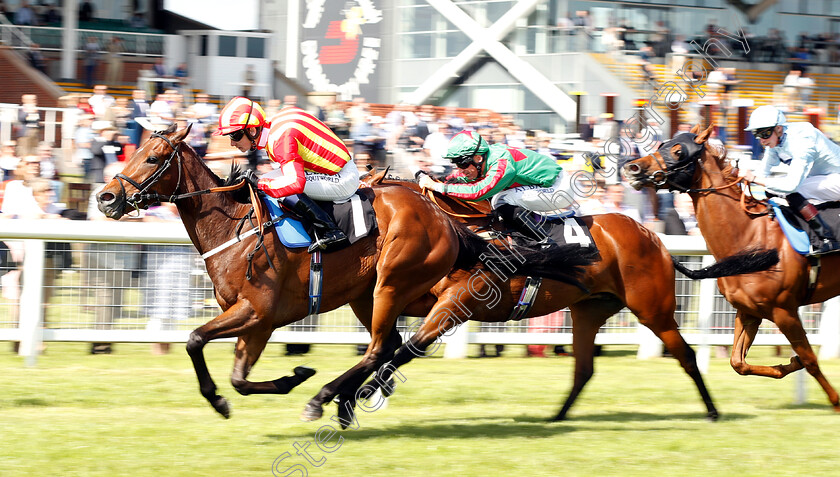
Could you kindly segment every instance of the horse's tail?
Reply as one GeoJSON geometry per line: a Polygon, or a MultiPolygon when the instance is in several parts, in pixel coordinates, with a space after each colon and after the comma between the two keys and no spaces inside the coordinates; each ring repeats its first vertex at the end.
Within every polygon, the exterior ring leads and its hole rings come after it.
{"type": "Polygon", "coordinates": [[[481,260],[487,268],[495,268],[499,272],[508,276],[538,276],[574,285],[584,291],[588,291],[579,278],[584,266],[589,265],[598,258],[598,251],[573,244],[551,247],[545,250],[537,250],[520,246],[494,245],[489,243],[460,223],[452,221],[459,240],[459,251],[454,268],[468,270],[472,268],[481,260]]]}
{"type": "Polygon", "coordinates": [[[756,249],[750,249],[725,258],[710,266],[699,270],[690,270],[680,263],[675,257],[671,256],[674,267],[683,274],[692,279],[716,278],[734,275],[751,273],[766,270],[780,262],[777,249],[756,249]]]}

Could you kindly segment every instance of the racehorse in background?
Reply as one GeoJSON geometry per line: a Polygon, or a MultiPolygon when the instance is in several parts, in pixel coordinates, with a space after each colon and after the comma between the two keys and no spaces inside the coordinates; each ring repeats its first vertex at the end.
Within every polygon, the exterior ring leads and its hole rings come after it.
{"type": "MultiPolygon", "coordinates": [[[[128,161],[124,169],[97,195],[100,211],[116,220],[128,211],[143,208],[160,201],[175,202],[189,236],[200,255],[217,249],[230,241],[232,245],[205,259],[206,269],[214,285],[216,299],[224,312],[190,334],[186,349],[193,362],[201,393],[218,413],[228,418],[231,410],[226,399],[219,395],[204,360],[203,347],[211,340],[237,336],[231,384],[240,394],[286,394],[315,371],[296,367],[295,375],[271,381],[255,382],[246,380],[275,328],[303,319],[309,313],[309,282],[310,256],[305,247],[292,249],[282,246],[275,232],[268,230],[269,217],[248,180],[237,184],[246,188],[231,192],[238,175],[233,173],[226,184],[212,172],[185,141],[189,127],[177,131],[174,125],[162,133],[155,133],[128,161]],[[250,223],[256,233],[236,242],[243,224],[250,223]],[[242,199],[242,190],[250,192],[250,201],[242,199]]],[[[378,231],[343,249],[324,254],[322,267],[329,284],[321,293],[321,311],[328,311],[348,303],[371,334],[371,342],[361,362],[327,385],[304,409],[303,419],[314,419],[322,416],[321,406],[337,395],[346,402],[371,373],[392,357],[401,342],[393,324],[405,305],[420,297],[454,267],[470,267],[488,248],[484,241],[454,221],[423,197],[403,187],[381,186],[366,190],[376,214],[378,231]]],[[[591,260],[575,249],[551,254],[531,254],[530,272],[575,284],[575,267],[591,260]]]]}
{"type": "MultiPolygon", "coordinates": [[[[676,320],[675,268],[692,279],[711,278],[769,268],[778,260],[775,250],[739,253],[702,270],[689,270],[672,257],[660,239],[652,232],[628,216],[611,213],[583,217],[600,254],[600,259],[585,267],[580,279],[587,290],[578,289],[560,282],[543,281],[527,317],[542,316],[568,307],[571,311],[575,367],[572,389],[554,420],[564,420],[569,410],[594,372],[595,338],[600,327],[613,315],[626,307],[660,339],[694,382],[707,409],[707,419],[716,420],[718,413],[697,366],[695,354],[680,334],[676,320]]],[[[496,273],[484,273],[480,280],[474,270],[454,270],[429,291],[435,299],[409,306],[404,313],[414,316],[430,316],[420,328],[398,351],[391,363],[366,385],[366,395],[386,383],[394,369],[425,353],[438,338],[452,328],[467,320],[483,322],[504,322],[509,320],[525,286],[526,277],[515,276],[503,281],[496,273]],[[489,295],[498,296],[498,301],[487,299],[489,295]]],[[[490,223],[490,202],[466,202],[432,193],[431,199],[449,215],[471,225],[487,227],[490,223]]],[[[421,192],[415,182],[398,181],[400,185],[421,192]]],[[[367,179],[373,184],[383,182],[383,173],[367,179]]]]}
{"type": "MultiPolygon", "coordinates": [[[[719,278],[718,284],[723,296],[735,307],[734,340],[730,362],[735,371],[742,375],[754,375],[781,378],[804,367],[820,383],[835,411],[840,412],[838,394],[822,373],[799,316],[797,307],[823,301],[840,294],[840,274],[819,273],[815,283],[809,287],[809,275],[819,270],[790,246],[776,219],[765,212],[767,204],[746,197],[736,170],[727,160],[725,150],[707,144],[713,125],[702,131],[698,124],[692,130],[665,143],[653,154],[628,162],[622,169],[635,188],[647,187],[664,188],[688,193],[693,201],[698,224],[711,252],[716,258],[754,247],[776,248],[780,251],[780,262],[769,270],[747,275],[719,278]],[[787,338],[796,354],[787,364],[768,366],[747,364],[746,358],[763,318],[772,321],[787,338]]],[[[833,271],[833,265],[840,265],[840,255],[830,254],[820,258],[823,268],[833,271]]]]}

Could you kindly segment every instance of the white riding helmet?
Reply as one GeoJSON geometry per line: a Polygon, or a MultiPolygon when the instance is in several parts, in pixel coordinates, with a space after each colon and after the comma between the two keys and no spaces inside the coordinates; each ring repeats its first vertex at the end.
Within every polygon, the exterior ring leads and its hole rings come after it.
{"type": "Polygon", "coordinates": [[[764,105],[755,109],[750,116],[748,125],[745,129],[745,131],[752,131],[758,129],[772,127],[786,122],[786,117],[779,109],[771,105],[764,105]]]}

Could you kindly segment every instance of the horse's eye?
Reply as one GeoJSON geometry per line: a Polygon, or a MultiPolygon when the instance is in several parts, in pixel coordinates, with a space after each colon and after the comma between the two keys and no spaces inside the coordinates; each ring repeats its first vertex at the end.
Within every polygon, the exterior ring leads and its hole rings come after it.
{"type": "Polygon", "coordinates": [[[159,160],[156,156],[149,156],[148,158],[147,156],[146,162],[150,164],[157,164],[159,160]]]}

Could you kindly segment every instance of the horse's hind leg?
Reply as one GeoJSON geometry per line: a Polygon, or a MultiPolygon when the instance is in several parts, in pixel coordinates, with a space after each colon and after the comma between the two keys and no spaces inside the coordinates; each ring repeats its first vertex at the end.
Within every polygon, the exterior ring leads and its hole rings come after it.
{"type": "Polygon", "coordinates": [[[201,394],[208,400],[214,409],[226,418],[230,418],[230,406],[226,399],[216,393],[217,388],[208,370],[203,353],[203,348],[209,341],[220,338],[240,336],[245,333],[260,321],[253,319],[254,312],[250,305],[247,301],[239,301],[211,321],[196,329],[191,333],[186,346],[187,351],[193,363],[198,381],[201,394]]]}
{"type": "Polygon", "coordinates": [[[798,316],[781,309],[776,309],[774,315],[774,321],[779,328],[789,341],[798,356],[798,360],[805,368],[819,383],[824,390],[835,411],[840,412],[840,400],[836,391],[831,385],[822,373],[819,367],[816,356],[808,340],[800,320],[798,316]]]}
{"type": "Polygon", "coordinates": [[[426,320],[419,330],[399,348],[391,360],[377,370],[376,376],[365,384],[359,394],[363,398],[368,398],[379,388],[383,388],[383,395],[390,396],[393,392],[393,388],[388,382],[395,373],[401,375],[397,369],[411,361],[416,357],[424,357],[428,348],[443,334],[456,324],[451,320],[447,320],[444,324],[437,323],[432,320],[426,320]]]}
{"type": "Polygon", "coordinates": [[[575,366],[572,388],[562,407],[553,420],[557,421],[565,420],[569,410],[594,372],[594,344],[596,335],[599,329],[606,321],[610,317],[622,308],[623,304],[613,298],[602,297],[588,299],[569,306],[572,315],[573,339],[573,351],[575,366]]]}
{"type": "Polygon", "coordinates": [[[304,366],[299,366],[294,369],[294,374],[270,381],[253,382],[246,379],[265,347],[271,335],[272,329],[260,330],[239,337],[236,347],[234,366],[231,378],[231,384],[241,395],[258,394],[286,394],[303,382],[315,374],[315,370],[304,366]]]}

